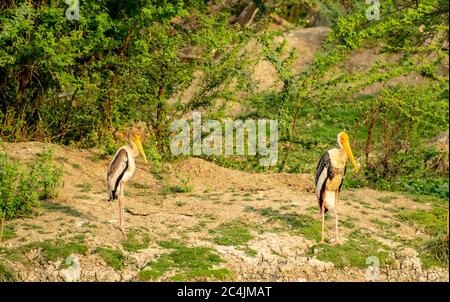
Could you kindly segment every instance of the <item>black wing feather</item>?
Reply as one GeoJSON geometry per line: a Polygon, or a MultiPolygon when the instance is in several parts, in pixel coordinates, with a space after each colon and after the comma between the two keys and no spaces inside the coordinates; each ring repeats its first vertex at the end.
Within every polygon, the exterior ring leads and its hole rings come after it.
{"type": "MultiPolygon", "coordinates": [[[[323,193],[325,189],[326,185],[326,180],[321,184],[318,183],[320,176],[325,168],[327,169],[327,179],[331,179],[333,178],[333,174],[330,157],[328,152],[325,152],[320,159],[316,169],[315,185],[316,185],[316,194],[317,192],[317,185],[321,185],[319,193],[317,196],[319,205],[319,209],[323,208],[322,207],[323,201],[323,193]]],[[[327,211],[326,207],[325,209],[325,213],[327,211]]]]}
{"type": "Polygon", "coordinates": [[[346,169],[347,171],[346,165],[344,171],[344,176],[342,178],[341,183],[339,187],[338,192],[342,191],[341,190],[341,188],[343,184],[344,179],[346,174],[346,169]]]}
{"type": "Polygon", "coordinates": [[[114,177],[118,172],[120,173],[115,180],[114,185],[110,192],[111,194],[109,200],[110,201],[117,199],[117,194],[116,194],[118,186],[128,168],[128,154],[126,150],[124,149],[120,149],[115,157],[112,162],[107,177],[109,183],[109,179],[114,177]],[[122,169],[120,161],[123,159],[125,161],[125,165],[122,169]]]}

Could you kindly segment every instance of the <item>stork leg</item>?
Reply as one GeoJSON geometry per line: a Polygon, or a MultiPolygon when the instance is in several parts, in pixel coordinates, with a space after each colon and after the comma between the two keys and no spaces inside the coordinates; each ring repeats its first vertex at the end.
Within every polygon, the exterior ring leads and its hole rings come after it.
{"type": "Polygon", "coordinates": [[[119,228],[123,234],[123,235],[125,234],[124,219],[124,184],[122,181],[119,185],[119,228]]]}
{"type": "Polygon", "coordinates": [[[321,208],[322,224],[321,239],[320,243],[324,243],[324,237],[325,221],[325,192],[324,190],[323,197],[322,201],[323,200],[321,208]]]}
{"type": "Polygon", "coordinates": [[[335,242],[337,243],[339,239],[338,228],[338,213],[337,209],[338,193],[340,192],[336,191],[335,198],[335,205],[334,209],[335,213],[335,227],[336,237],[335,242]]]}

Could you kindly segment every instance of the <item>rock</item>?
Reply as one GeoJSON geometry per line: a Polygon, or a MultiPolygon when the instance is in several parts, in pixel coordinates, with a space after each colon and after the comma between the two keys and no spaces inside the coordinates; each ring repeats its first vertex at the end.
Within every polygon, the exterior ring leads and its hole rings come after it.
{"type": "Polygon", "coordinates": [[[308,260],[307,264],[315,268],[320,272],[322,272],[332,268],[333,267],[333,263],[323,262],[315,258],[310,258],[312,259],[308,260]]]}
{"type": "Polygon", "coordinates": [[[71,254],[65,261],[66,266],[67,265],[71,265],[69,267],[60,271],[60,274],[64,281],[69,282],[75,282],[80,280],[81,272],[81,267],[79,259],[76,255],[71,254]]]}

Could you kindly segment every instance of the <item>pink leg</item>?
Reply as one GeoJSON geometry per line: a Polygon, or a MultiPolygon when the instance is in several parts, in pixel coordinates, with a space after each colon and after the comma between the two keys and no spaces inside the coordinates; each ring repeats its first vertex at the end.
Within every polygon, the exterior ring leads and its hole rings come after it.
{"type": "Polygon", "coordinates": [[[339,238],[338,229],[338,215],[337,208],[338,196],[339,192],[337,191],[336,190],[335,199],[335,226],[336,238],[335,242],[338,242],[339,238]]]}
{"type": "Polygon", "coordinates": [[[321,209],[322,223],[321,240],[321,241],[319,242],[324,243],[324,237],[325,223],[324,219],[325,211],[325,192],[324,190],[323,197],[322,201],[323,200],[321,209]]]}
{"type": "Polygon", "coordinates": [[[124,185],[122,181],[119,185],[119,228],[123,234],[125,232],[124,221],[124,185]]]}

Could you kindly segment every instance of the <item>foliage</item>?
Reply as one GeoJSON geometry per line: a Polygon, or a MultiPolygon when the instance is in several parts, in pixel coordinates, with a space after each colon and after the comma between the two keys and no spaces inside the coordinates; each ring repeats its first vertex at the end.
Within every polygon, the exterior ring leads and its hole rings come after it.
{"type": "Polygon", "coordinates": [[[189,110],[211,106],[219,96],[226,97],[227,83],[237,76],[241,84],[246,79],[244,69],[246,58],[240,50],[250,36],[249,30],[228,26],[228,15],[226,11],[209,14],[207,1],[196,0],[188,1],[167,0],[163,2],[150,0],[128,1],[95,0],[81,3],[79,21],[67,21],[64,13],[66,6],[63,1],[40,2],[34,5],[27,1],[15,1],[0,12],[1,44],[0,59],[0,95],[2,100],[0,120],[2,124],[0,135],[10,141],[21,139],[46,137],[55,142],[71,143],[81,146],[92,146],[98,143],[110,144],[113,130],[140,120],[147,123],[156,142],[159,152],[166,148],[167,128],[171,120],[189,110]],[[194,83],[199,83],[193,97],[188,100],[181,99],[179,92],[194,83]],[[169,99],[176,101],[169,104],[169,99]]]}
{"type": "Polygon", "coordinates": [[[23,165],[16,161],[10,158],[4,153],[0,151],[0,213],[6,212],[6,218],[11,218],[32,213],[33,206],[39,206],[39,199],[47,199],[55,196],[57,187],[62,174],[62,169],[52,163],[53,152],[49,150],[40,154],[37,159],[28,166],[23,165]]]}

